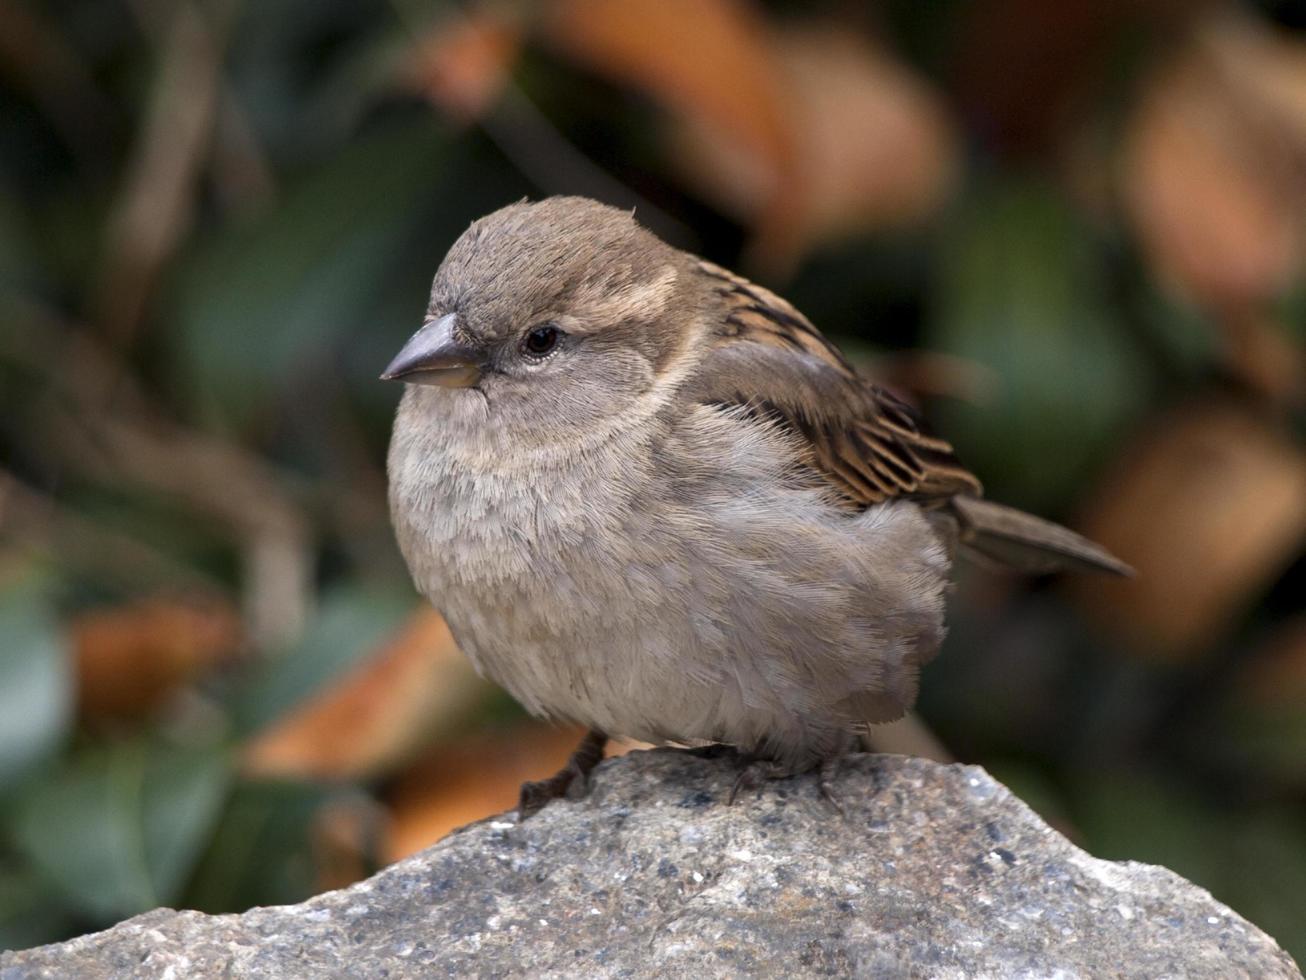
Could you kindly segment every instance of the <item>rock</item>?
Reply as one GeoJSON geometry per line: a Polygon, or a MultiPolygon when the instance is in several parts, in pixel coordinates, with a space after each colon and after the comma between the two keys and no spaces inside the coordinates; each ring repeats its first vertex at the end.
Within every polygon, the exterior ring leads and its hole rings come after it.
{"type": "Polygon", "coordinates": [[[54,977],[203,977],[658,976],[747,975],[901,977],[1301,977],[1291,959],[1266,935],[1184,879],[1161,867],[1097,860],[1070,844],[981,769],[885,755],[855,755],[845,762],[838,782],[846,820],[820,797],[812,776],[770,784],[731,807],[724,804],[735,770],[732,763],[661,749],[609,761],[596,772],[588,800],[555,803],[522,825],[512,815],[482,821],[355,886],[296,905],[222,916],[157,909],[101,933],[0,958],[0,980],[54,977]]]}

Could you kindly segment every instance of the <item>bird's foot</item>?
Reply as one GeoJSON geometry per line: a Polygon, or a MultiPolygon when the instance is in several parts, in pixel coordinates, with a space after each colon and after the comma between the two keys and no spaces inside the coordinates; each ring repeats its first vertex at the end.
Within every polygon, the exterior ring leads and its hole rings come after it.
{"type": "Polygon", "coordinates": [[[834,783],[837,778],[841,760],[841,756],[835,756],[825,760],[820,764],[818,774],[818,788],[822,796],[844,820],[848,818],[841,800],[834,788],[834,783]]]}
{"type": "Polygon", "coordinates": [[[536,813],[553,800],[564,798],[578,798],[588,792],[590,772],[602,761],[608,738],[606,734],[597,730],[590,730],[585,736],[561,769],[553,775],[543,780],[525,782],[521,786],[517,811],[520,822],[536,813]]]}
{"type": "Polygon", "coordinates": [[[839,770],[840,756],[833,756],[814,765],[802,766],[793,766],[770,760],[754,758],[747,758],[733,785],[727,801],[728,805],[733,805],[741,791],[758,789],[766,782],[803,774],[817,768],[817,783],[820,794],[841,816],[846,818],[845,810],[834,788],[834,783],[839,770]]]}
{"type": "Polygon", "coordinates": [[[753,758],[746,758],[742,767],[733,785],[727,800],[727,805],[733,805],[740,793],[745,790],[757,790],[766,782],[790,777],[804,771],[772,760],[753,758]]]}

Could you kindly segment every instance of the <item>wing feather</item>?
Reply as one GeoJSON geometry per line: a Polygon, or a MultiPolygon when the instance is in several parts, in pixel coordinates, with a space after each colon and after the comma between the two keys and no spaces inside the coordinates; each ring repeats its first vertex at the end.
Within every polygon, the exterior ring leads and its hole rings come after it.
{"type": "Polygon", "coordinates": [[[898,496],[939,506],[956,494],[980,495],[981,483],[957,460],[951,444],[927,432],[911,408],[886,391],[859,377],[847,360],[797,309],[780,297],[719,266],[701,261],[697,267],[720,299],[721,309],[711,337],[711,348],[689,394],[702,402],[746,411],[778,421],[802,440],[806,464],[828,481],[849,505],[860,509],[898,496]]]}

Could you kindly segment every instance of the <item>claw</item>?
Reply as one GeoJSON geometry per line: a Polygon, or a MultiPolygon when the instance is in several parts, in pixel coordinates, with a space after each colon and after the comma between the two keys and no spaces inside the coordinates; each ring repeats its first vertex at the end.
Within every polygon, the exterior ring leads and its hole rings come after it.
{"type": "Polygon", "coordinates": [[[597,730],[591,730],[586,735],[565,764],[557,773],[547,779],[523,783],[520,790],[517,810],[519,821],[524,821],[555,799],[583,797],[588,791],[590,784],[590,773],[597,764],[602,761],[607,740],[606,734],[597,730]]]}
{"type": "Polygon", "coordinates": [[[563,780],[558,778],[565,773],[560,773],[548,779],[523,783],[520,789],[517,809],[519,821],[523,821],[538,812],[551,801],[565,796],[570,785],[570,778],[563,780]]]}
{"type": "Polygon", "coordinates": [[[834,783],[837,778],[840,765],[841,758],[837,756],[826,760],[821,763],[818,774],[818,788],[822,796],[836,811],[842,819],[847,820],[847,815],[841,800],[834,789],[834,783]]]}
{"type": "Polygon", "coordinates": [[[732,786],[727,799],[727,806],[733,806],[739,793],[743,789],[756,789],[760,783],[752,774],[752,766],[746,766],[738,775],[732,786]]]}
{"type": "MultiPolygon", "coordinates": [[[[726,803],[732,806],[741,792],[760,788],[764,782],[787,778],[810,770],[810,768],[797,769],[774,761],[754,758],[746,761],[733,784],[726,803]]],[[[817,782],[820,795],[846,820],[846,812],[834,788],[840,764],[840,756],[824,759],[819,765],[817,782]]]]}
{"type": "Polygon", "coordinates": [[[759,789],[766,781],[786,778],[795,774],[794,770],[770,760],[754,759],[745,763],[734,783],[727,800],[727,805],[733,805],[740,791],[746,789],[759,789]]]}

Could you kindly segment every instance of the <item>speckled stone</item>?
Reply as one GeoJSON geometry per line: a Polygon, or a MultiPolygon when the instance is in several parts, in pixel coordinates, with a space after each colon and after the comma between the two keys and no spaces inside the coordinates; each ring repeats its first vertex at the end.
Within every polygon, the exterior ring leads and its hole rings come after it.
{"type": "Polygon", "coordinates": [[[482,821],[355,886],[290,907],[256,909],[236,917],[156,910],[101,933],[0,958],[0,980],[58,977],[258,978],[490,976],[676,977],[731,976],[1277,978],[1302,976],[1274,941],[1186,880],[1160,867],[1097,860],[1070,844],[981,769],[889,756],[853,756],[844,764],[839,783],[846,820],[821,799],[811,776],[768,785],[729,808],[724,802],[735,771],[730,760],[710,760],[662,749],[610,761],[597,771],[588,800],[556,803],[522,825],[512,815],[482,821]]]}

